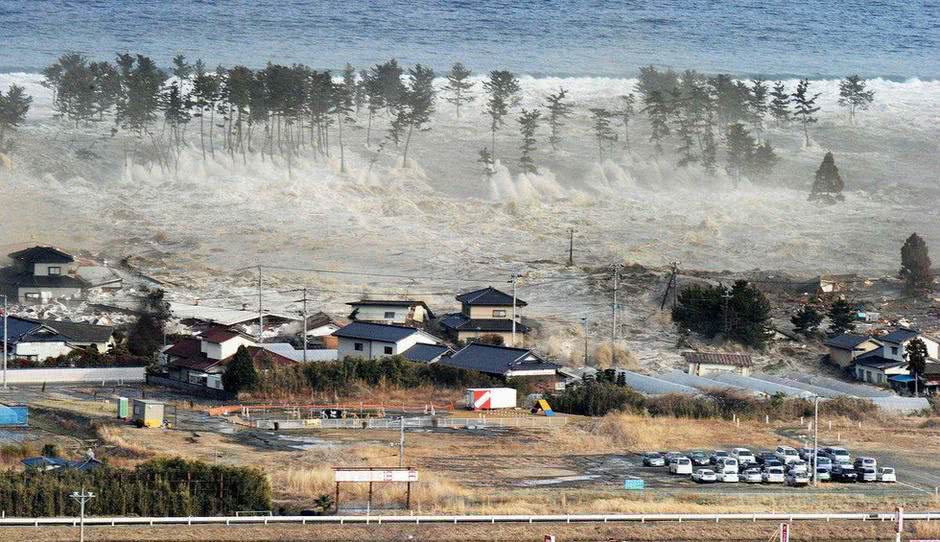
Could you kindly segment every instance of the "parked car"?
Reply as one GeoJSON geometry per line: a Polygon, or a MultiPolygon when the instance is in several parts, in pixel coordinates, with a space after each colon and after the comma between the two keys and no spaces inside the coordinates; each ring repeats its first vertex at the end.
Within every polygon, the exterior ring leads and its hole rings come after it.
{"type": "Polygon", "coordinates": [[[765,483],[785,483],[785,476],[783,467],[773,466],[775,467],[769,467],[765,469],[762,475],[763,479],[761,480],[765,483]]]}
{"type": "Polygon", "coordinates": [[[688,456],[692,461],[694,465],[699,466],[703,466],[710,465],[710,456],[703,451],[699,450],[696,450],[691,452],[688,456]]]}
{"type": "Polygon", "coordinates": [[[680,452],[674,451],[664,452],[663,454],[666,464],[670,463],[673,459],[684,456],[684,454],[680,452]]]}
{"type": "Polygon", "coordinates": [[[836,482],[853,483],[858,480],[858,473],[849,465],[840,464],[835,466],[834,466],[831,472],[831,479],[836,482]]]}
{"type": "Polygon", "coordinates": [[[710,464],[714,465],[717,464],[718,460],[725,457],[729,457],[730,454],[726,451],[722,450],[714,450],[710,456],[710,464]]]}
{"type": "Polygon", "coordinates": [[[808,476],[804,473],[798,472],[791,470],[789,474],[785,477],[785,483],[790,486],[797,487],[807,486],[810,480],[808,476]]]}
{"type": "Polygon", "coordinates": [[[892,483],[897,482],[896,477],[895,469],[890,467],[881,467],[878,472],[877,478],[879,482],[892,483]]]}
{"type": "Polygon", "coordinates": [[[775,458],[773,459],[769,459],[765,460],[763,464],[763,468],[765,469],[769,467],[784,467],[784,464],[775,458]]]}
{"type": "Polygon", "coordinates": [[[799,455],[796,449],[789,446],[778,446],[775,451],[775,455],[778,460],[785,464],[789,464],[790,463],[799,460],[799,455]]]}
{"type": "Polygon", "coordinates": [[[876,468],[864,467],[860,469],[855,469],[858,473],[858,480],[864,482],[878,482],[878,474],[876,468]]]}
{"type": "Polygon", "coordinates": [[[692,475],[692,480],[698,483],[713,483],[717,481],[716,474],[713,470],[707,469],[697,469],[692,475]]]}
{"type": "Polygon", "coordinates": [[[797,472],[801,474],[808,474],[810,466],[805,461],[801,460],[797,460],[787,465],[788,471],[793,472],[797,472]]]}
{"type": "Polygon", "coordinates": [[[810,447],[803,447],[798,450],[799,457],[805,461],[810,462],[812,461],[812,457],[814,449],[810,447]]]}
{"type": "Polygon", "coordinates": [[[693,468],[692,461],[686,457],[676,457],[669,464],[669,470],[671,474],[692,474],[693,468]]]}
{"type": "Polygon", "coordinates": [[[716,477],[717,481],[724,483],[736,483],[740,481],[740,478],[738,474],[733,472],[720,472],[720,471],[716,473],[716,477]]]}
{"type": "Polygon", "coordinates": [[[739,472],[738,463],[737,459],[730,457],[725,457],[720,460],[716,465],[716,470],[723,472],[732,472],[736,473],[739,472]]]}
{"type": "Polygon", "coordinates": [[[642,462],[643,466],[652,467],[658,467],[665,466],[666,462],[664,456],[657,452],[649,452],[642,455],[642,462]]]}
{"type": "Polygon", "coordinates": [[[763,483],[763,478],[762,471],[758,468],[751,468],[744,471],[743,476],[743,481],[747,483],[763,483]]]}
{"type": "Polygon", "coordinates": [[[776,456],[775,456],[774,452],[768,451],[759,451],[755,456],[756,461],[758,465],[763,465],[769,460],[776,460],[776,456]]]}
{"type": "Polygon", "coordinates": [[[837,447],[827,447],[822,450],[822,453],[831,460],[835,464],[839,463],[844,464],[851,463],[851,457],[849,453],[845,448],[837,447]]]}
{"type": "MultiPolygon", "coordinates": [[[[828,457],[822,455],[818,455],[816,459],[817,467],[823,467],[832,468],[833,464],[832,460],[828,457]]],[[[812,465],[812,460],[808,462],[812,465]]]]}
{"type": "Polygon", "coordinates": [[[749,464],[756,464],[757,461],[754,455],[749,449],[745,448],[734,448],[731,452],[730,456],[738,460],[739,468],[749,464]]]}
{"type": "Polygon", "coordinates": [[[857,457],[854,461],[853,465],[855,469],[859,469],[868,468],[877,469],[877,462],[875,458],[871,457],[857,457]]]}
{"type": "Polygon", "coordinates": [[[826,467],[820,466],[816,468],[817,478],[818,481],[831,481],[831,467],[826,467]]]}

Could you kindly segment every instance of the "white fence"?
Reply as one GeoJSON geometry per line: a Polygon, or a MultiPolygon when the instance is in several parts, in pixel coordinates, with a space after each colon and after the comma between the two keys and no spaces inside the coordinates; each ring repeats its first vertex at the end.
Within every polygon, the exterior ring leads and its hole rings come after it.
{"type": "MultiPolygon", "coordinates": [[[[887,522],[896,520],[894,512],[862,512],[858,513],[741,513],[719,514],[629,514],[557,515],[473,515],[448,516],[444,515],[422,516],[263,516],[209,517],[85,517],[85,524],[93,526],[144,525],[194,525],[203,524],[230,525],[253,524],[423,524],[493,523],[547,523],[678,522],[706,522],[717,523],[730,521],[735,522],[857,521],[866,522],[870,521],[887,522]]],[[[42,518],[23,518],[8,517],[0,519],[0,528],[7,526],[78,526],[80,520],[76,517],[42,518]]],[[[940,520],[940,512],[924,512],[920,513],[905,513],[904,518],[908,520],[933,521],[940,520]]]]}
{"type": "MultiPolygon", "coordinates": [[[[443,417],[419,417],[405,418],[405,428],[483,428],[506,427],[538,429],[544,429],[567,425],[568,418],[563,416],[527,417],[443,417]]],[[[258,419],[253,422],[254,427],[267,430],[282,430],[312,428],[353,429],[379,429],[398,430],[401,426],[401,420],[396,418],[361,418],[331,419],[309,418],[307,419],[258,419]]]]}
{"type": "Polygon", "coordinates": [[[44,368],[10,369],[6,371],[7,384],[23,384],[96,383],[134,383],[145,382],[145,367],[108,367],[106,368],[44,368]]]}

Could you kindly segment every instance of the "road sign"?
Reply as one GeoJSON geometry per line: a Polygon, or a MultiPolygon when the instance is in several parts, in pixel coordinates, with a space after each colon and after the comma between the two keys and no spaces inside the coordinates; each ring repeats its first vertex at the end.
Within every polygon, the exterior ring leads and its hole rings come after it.
{"type": "Polygon", "coordinates": [[[419,479],[417,470],[401,469],[374,469],[370,470],[358,469],[335,469],[335,482],[415,482],[419,479]]]}
{"type": "Polygon", "coordinates": [[[644,480],[640,479],[629,479],[624,481],[624,489],[629,490],[641,490],[645,489],[645,484],[644,480]]]}

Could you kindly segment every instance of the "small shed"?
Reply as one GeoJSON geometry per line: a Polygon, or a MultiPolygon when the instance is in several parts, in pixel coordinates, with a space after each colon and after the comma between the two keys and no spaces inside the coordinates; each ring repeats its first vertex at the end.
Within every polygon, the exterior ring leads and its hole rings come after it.
{"type": "Polygon", "coordinates": [[[689,352],[681,353],[688,365],[688,374],[698,376],[726,372],[733,372],[747,377],[750,373],[753,365],[751,356],[747,354],[708,352],[689,352]]]}
{"type": "Polygon", "coordinates": [[[133,422],[146,427],[159,427],[163,425],[164,419],[164,404],[156,401],[139,399],[133,400],[133,422]]]}

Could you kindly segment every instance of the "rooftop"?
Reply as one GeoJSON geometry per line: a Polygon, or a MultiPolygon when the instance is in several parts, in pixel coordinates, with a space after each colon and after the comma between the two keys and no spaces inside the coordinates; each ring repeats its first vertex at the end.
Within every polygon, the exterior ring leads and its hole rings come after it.
{"type": "Polygon", "coordinates": [[[852,334],[841,334],[826,340],[824,344],[831,347],[844,350],[852,350],[867,341],[872,340],[872,337],[866,335],[852,334]]]}
{"type": "MultiPolygon", "coordinates": [[[[460,313],[456,313],[445,316],[440,322],[440,325],[445,328],[460,331],[502,332],[512,332],[512,319],[472,319],[460,313]]],[[[524,334],[530,331],[528,327],[518,322],[516,324],[516,332],[524,334]]]]}
{"type": "Polygon", "coordinates": [[[884,342],[889,342],[895,344],[899,344],[917,337],[920,333],[919,331],[909,328],[899,328],[880,338],[884,342]]]}
{"type": "Polygon", "coordinates": [[[748,354],[722,353],[696,352],[689,351],[681,353],[688,363],[731,366],[745,368],[753,367],[752,356],[748,354]]]}
{"type": "Polygon", "coordinates": [[[449,347],[442,345],[434,345],[419,343],[402,353],[403,357],[411,361],[417,362],[430,363],[436,361],[443,356],[453,351],[449,347]]]}
{"type": "Polygon", "coordinates": [[[499,346],[480,343],[470,343],[450,357],[444,358],[439,362],[443,365],[462,369],[479,371],[485,373],[503,375],[513,371],[557,370],[561,366],[545,361],[528,349],[499,346]]]}
{"type": "Polygon", "coordinates": [[[74,262],[74,258],[69,254],[62,251],[51,246],[37,246],[8,254],[10,258],[19,262],[30,264],[37,263],[61,263],[65,264],[74,262]]]}
{"type": "Polygon", "coordinates": [[[10,315],[7,319],[7,333],[10,342],[64,342],[104,344],[113,336],[113,327],[96,325],[81,322],[41,320],[26,318],[10,315]]]}
{"type": "MultiPolygon", "coordinates": [[[[490,286],[488,287],[478,290],[461,294],[456,296],[456,300],[469,305],[500,306],[513,306],[513,296],[505,293],[490,286]]],[[[528,304],[517,297],[515,303],[516,307],[524,307],[528,304]]]]}
{"type": "Polygon", "coordinates": [[[395,343],[420,331],[413,327],[387,324],[383,324],[359,322],[353,322],[334,332],[333,335],[339,337],[359,339],[391,343],[395,343]]]}

